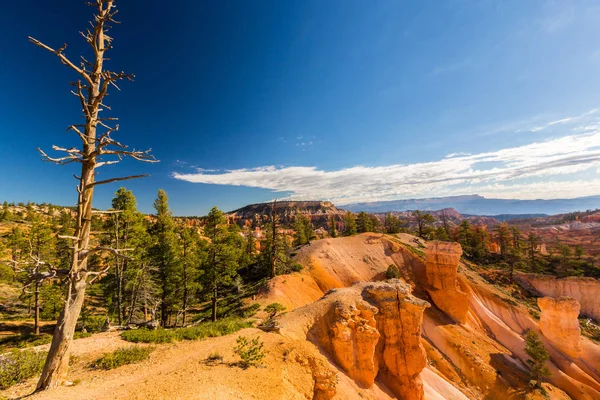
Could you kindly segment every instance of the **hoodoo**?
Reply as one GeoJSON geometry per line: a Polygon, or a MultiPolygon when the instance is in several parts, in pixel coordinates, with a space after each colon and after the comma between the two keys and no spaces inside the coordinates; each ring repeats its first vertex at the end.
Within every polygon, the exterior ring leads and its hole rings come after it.
{"type": "Polygon", "coordinates": [[[541,310],[541,314],[539,326],[544,336],[550,340],[559,350],[571,357],[576,358],[581,354],[580,337],[580,328],[578,318],[580,310],[580,305],[577,300],[569,297],[561,297],[557,298],[547,297],[538,298],[537,303],[541,310]]]}
{"type": "Polygon", "coordinates": [[[395,279],[383,282],[361,283],[348,288],[330,290],[321,300],[291,312],[283,318],[282,324],[287,327],[282,333],[291,337],[305,336],[316,344],[335,361],[342,370],[361,387],[372,388],[376,380],[385,384],[398,398],[419,400],[424,398],[424,390],[420,375],[427,364],[426,353],[421,343],[421,334],[424,309],[430,306],[428,302],[419,299],[412,295],[410,285],[400,280],[395,279]]]}
{"type": "Polygon", "coordinates": [[[420,400],[424,398],[423,384],[419,375],[427,363],[426,353],[421,343],[421,331],[424,309],[429,307],[429,303],[412,296],[410,286],[398,280],[367,284],[363,291],[363,297],[378,308],[379,312],[375,316],[377,323],[377,328],[381,336],[376,352],[376,360],[379,370],[379,377],[399,398],[420,400]]]}
{"type": "Polygon", "coordinates": [[[426,256],[426,262],[427,290],[436,306],[458,323],[465,323],[466,321],[469,308],[469,300],[467,294],[460,289],[457,280],[457,273],[462,251],[460,244],[447,242],[433,241],[428,244],[425,252],[426,256]]]}

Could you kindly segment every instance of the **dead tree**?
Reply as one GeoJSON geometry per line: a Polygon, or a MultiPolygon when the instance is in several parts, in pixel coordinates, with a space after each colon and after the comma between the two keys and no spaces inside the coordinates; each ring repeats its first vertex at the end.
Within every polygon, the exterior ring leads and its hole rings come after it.
{"type": "Polygon", "coordinates": [[[92,202],[95,188],[100,185],[145,176],[139,175],[113,178],[95,181],[96,168],[116,163],[125,157],[146,162],[158,162],[148,151],[131,150],[111,137],[118,129],[119,125],[115,123],[116,118],[101,117],[100,112],[111,109],[104,102],[110,87],[118,88],[117,83],[122,80],[132,80],[134,75],[106,70],[103,63],[107,60],[105,53],[111,49],[113,39],[107,34],[112,24],[117,24],[114,18],[117,13],[113,0],[94,0],[90,5],[96,9],[93,21],[89,22],[92,27],[80,33],[91,48],[93,53],[92,62],[81,56],[81,62],[75,63],[65,56],[66,44],[55,49],[29,36],[31,42],[57,56],[60,61],[78,74],[78,80],[72,84],[74,88],[72,92],[80,102],[85,123],[72,125],[67,130],[76,133],[82,142],[81,148],[51,147],[62,154],[56,157],[51,157],[38,148],[44,160],[61,165],[72,163],[81,163],[81,174],[75,177],[78,182],[77,189],[78,196],[74,237],[70,237],[73,243],[73,257],[67,277],[67,288],[64,307],[57,322],[48,356],[36,389],[37,391],[56,388],[65,379],[69,361],[69,350],[77,322],[84,300],[86,287],[104,273],[108,272],[108,268],[95,271],[88,269],[88,257],[94,253],[108,251],[117,256],[121,255],[119,250],[101,246],[94,247],[90,245],[90,232],[92,217],[92,202]]]}
{"type": "Polygon", "coordinates": [[[29,259],[22,261],[12,260],[11,262],[15,273],[26,273],[26,279],[23,285],[22,290],[23,294],[34,294],[34,335],[40,335],[40,307],[39,303],[40,289],[44,282],[50,280],[63,278],[68,275],[68,271],[64,270],[58,269],[51,264],[41,259],[40,257],[33,254],[33,247],[30,241],[30,250],[29,259]],[[33,292],[29,291],[30,286],[34,288],[33,292]]]}

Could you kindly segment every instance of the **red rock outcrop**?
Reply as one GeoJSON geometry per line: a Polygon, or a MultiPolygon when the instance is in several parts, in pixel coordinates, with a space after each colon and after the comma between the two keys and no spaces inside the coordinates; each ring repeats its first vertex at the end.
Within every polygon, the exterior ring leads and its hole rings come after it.
{"type": "Polygon", "coordinates": [[[283,335],[296,336],[299,329],[307,329],[305,335],[327,353],[345,373],[363,388],[372,388],[376,379],[385,384],[398,398],[420,400],[424,395],[423,385],[419,375],[426,365],[426,353],[421,344],[421,333],[424,309],[430,304],[413,296],[410,285],[394,278],[388,281],[356,284],[350,288],[330,290],[321,300],[292,312],[283,318],[285,327],[283,335]]]}
{"type": "Polygon", "coordinates": [[[400,398],[419,400],[424,398],[424,390],[420,375],[421,371],[425,368],[427,361],[425,350],[421,343],[421,330],[424,311],[430,304],[413,296],[409,285],[397,280],[367,284],[362,293],[364,298],[380,310],[375,316],[377,323],[377,328],[381,336],[376,348],[376,363],[378,371],[378,378],[400,398]]]}
{"type": "Polygon", "coordinates": [[[313,332],[318,329],[322,332],[326,330],[325,334],[317,335],[321,346],[348,375],[362,387],[372,387],[377,374],[375,359],[375,349],[380,337],[374,317],[378,310],[364,301],[359,300],[350,303],[339,300],[334,302],[321,321],[324,326],[314,327],[313,332]]]}
{"type": "Polygon", "coordinates": [[[557,278],[553,276],[519,273],[513,277],[516,281],[523,285],[530,285],[543,296],[556,297],[571,297],[578,301],[581,307],[581,314],[582,314],[600,321],[600,280],[592,278],[578,277],[557,278]]]}
{"type": "Polygon", "coordinates": [[[579,357],[581,353],[580,336],[580,328],[578,318],[580,310],[580,306],[576,299],[568,297],[561,297],[557,298],[547,297],[538,298],[537,303],[541,310],[539,326],[544,336],[551,341],[553,345],[566,355],[575,358],[579,357]]]}
{"type": "Polygon", "coordinates": [[[462,324],[466,322],[469,308],[469,302],[468,295],[459,288],[457,280],[457,273],[462,251],[460,244],[448,242],[433,241],[428,244],[426,251],[426,264],[425,268],[426,272],[428,286],[426,288],[436,306],[457,322],[462,324]]]}

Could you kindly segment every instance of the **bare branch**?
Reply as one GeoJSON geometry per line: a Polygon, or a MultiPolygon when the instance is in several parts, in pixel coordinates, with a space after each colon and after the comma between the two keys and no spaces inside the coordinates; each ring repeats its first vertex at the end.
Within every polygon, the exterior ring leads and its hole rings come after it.
{"type": "Polygon", "coordinates": [[[99,181],[94,182],[88,185],[88,187],[91,187],[99,185],[106,184],[118,181],[141,178],[150,176],[147,174],[144,174],[140,175],[134,175],[125,177],[113,178],[105,180],[99,181]]]}
{"type": "MultiPolygon", "coordinates": [[[[130,248],[124,249],[117,249],[103,246],[99,246],[88,250],[81,250],[78,257],[82,260],[90,255],[94,253],[101,252],[108,252],[112,253],[117,257],[123,258],[125,259],[129,259],[129,257],[119,253],[125,251],[131,251],[135,250],[130,248]]],[[[89,274],[93,274],[93,272],[89,272],[89,274]]]]}
{"type": "Polygon", "coordinates": [[[120,157],[130,157],[138,161],[153,163],[160,162],[150,153],[153,149],[149,149],[144,151],[139,151],[131,150],[133,151],[119,150],[109,150],[103,149],[100,151],[100,155],[116,155],[120,157]]]}
{"type": "Polygon", "coordinates": [[[66,43],[60,49],[56,50],[46,45],[33,37],[29,36],[29,41],[34,44],[58,56],[62,63],[70,67],[83,77],[86,81],[92,84],[92,80],[90,76],[84,71],[78,67],[65,56],[63,52],[66,48],[66,43]]]}
{"type": "Polygon", "coordinates": [[[65,165],[74,162],[81,162],[82,160],[74,155],[70,154],[68,156],[56,158],[51,157],[47,155],[44,151],[39,148],[36,149],[41,153],[43,161],[44,160],[45,161],[56,163],[54,164],[65,165]]]}

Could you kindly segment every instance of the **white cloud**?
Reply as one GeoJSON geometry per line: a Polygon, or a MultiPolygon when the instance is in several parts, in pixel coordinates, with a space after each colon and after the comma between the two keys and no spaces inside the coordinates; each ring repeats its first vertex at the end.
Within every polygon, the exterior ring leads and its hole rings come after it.
{"type": "Polygon", "coordinates": [[[600,166],[600,129],[592,132],[571,135],[532,144],[472,155],[458,153],[434,162],[429,162],[372,167],[359,166],[333,171],[324,171],[312,166],[277,167],[269,166],[247,169],[228,170],[221,173],[205,173],[201,171],[192,174],[172,173],[175,179],[198,183],[261,188],[289,194],[289,198],[316,199],[327,199],[342,204],[361,201],[375,201],[416,197],[440,196],[471,193],[518,198],[556,198],[600,194],[600,175],[597,170],[600,166]],[[592,171],[593,179],[582,182],[576,175],[588,170],[592,171]],[[491,163],[494,168],[481,168],[491,163]],[[571,177],[567,183],[562,182],[571,177]]]}

